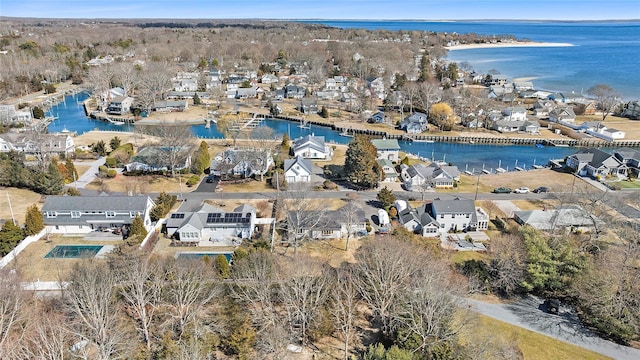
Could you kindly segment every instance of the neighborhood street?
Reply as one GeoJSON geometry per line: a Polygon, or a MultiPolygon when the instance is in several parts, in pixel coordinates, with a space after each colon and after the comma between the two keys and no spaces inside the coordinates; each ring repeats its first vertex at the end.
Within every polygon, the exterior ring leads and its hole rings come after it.
{"type": "Polygon", "coordinates": [[[633,360],[640,359],[640,350],[616,344],[598,337],[582,325],[573,309],[561,305],[559,315],[550,314],[545,312],[544,301],[534,296],[527,296],[512,303],[501,304],[487,303],[472,299],[463,299],[469,305],[471,310],[476,312],[516,326],[549,336],[556,339],[567,342],[592,351],[619,360],[633,360]]]}

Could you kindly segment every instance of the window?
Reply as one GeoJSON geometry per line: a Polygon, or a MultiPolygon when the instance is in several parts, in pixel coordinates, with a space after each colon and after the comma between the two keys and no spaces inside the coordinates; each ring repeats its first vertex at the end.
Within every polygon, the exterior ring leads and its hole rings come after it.
{"type": "Polygon", "coordinates": [[[440,217],[442,219],[444,219],[444,214],[441,214],[440,217]]]}
{"type": "Polygon", "coordinates": [[[54,211],[47,211],[47,218],[55,218],[57,217],[57,213],[54,211]]]}
{"type": "Polygon", "coordinates": [[[71,211],[71,218],[78,218],[82,215],[81,214],[79,211],[71,211]]]}
{"type": "Polygon", "coordinates": [[[333,231],[329,230],[322,230],[321,232],[322,236],[328,236],[333,235],[333,231]]]}
{"type": "Polygon", "coordinates": [[[106,212],[106,217],[108,218],[112,218],[116,216],[116,215],[115,211],[106,211],[105,214],[106,212]]]}
{"type": "Polygon", "coordinates": [[[466,214],[466,218],[469,219],[470,218],[470,214],[466,214]]]}
{"type": "Polygon", "coordinates": [[[135,218],[138,214],[138,212],[134,211],[130,211],[130,216],[131,218],[135,218]]]}

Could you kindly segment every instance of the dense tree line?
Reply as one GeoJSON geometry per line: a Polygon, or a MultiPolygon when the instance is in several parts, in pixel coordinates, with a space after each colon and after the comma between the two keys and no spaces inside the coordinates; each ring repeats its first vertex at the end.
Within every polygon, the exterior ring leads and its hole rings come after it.
{"type": "MultiPolygon", "coordinates": [[[[352,354],[367,359],[384,359],[393,354],[400,354],[393,359],[474,358],[473,346],[478,345],[473,338],[460,339],[458,335],[469,314],[457,302],[465,287],[437,254],[411,240],[410,235],[400,232],[395,238],[366,240],[356,253],[356,263],[332,267],[316,259],[300,254],[293,258],[280,256],[258,247],[242,247],[235,252],[231,269],[224,257],[185,261],[148,255],[123,245],[104,261],[86,260],[79,263],[62,280],[69,283],[61,298],[31,298],[17,289],[18,275],[3,274],[0,283],[1,301],[0,356],[4,359],[24,359],[38,357],[61,359],[86,356],[99,359],[133,358],[144,359],[203,359],[226,355],[240,359],[282,359],[289,343],[311,348],[331,338],[340,340],[342,351],[333,355],[348,360],[352,354]],[[365,336],[363,328],[373,332],[365,336]]],[[[486,347],[489,352],[513,351],[513,345],[498,348],[486,347]]]]}
{"type": "MultiPolygon", "coordinates": [[[[41,167],[37,165],[25,165],[29,163],[33,164],[33,161],[26,163],[24,153],[12,152],[0,154],[0,186],[23,188],[29,189],[44,195],[58,195],[62,193],[64,189],[65,179],[60,170],[60,166],[66,169],[65,164],[59,164],[54,160],[50,160],[41,167]]],[[[75,174],[75,167],[71,172],[75,174]]]]}

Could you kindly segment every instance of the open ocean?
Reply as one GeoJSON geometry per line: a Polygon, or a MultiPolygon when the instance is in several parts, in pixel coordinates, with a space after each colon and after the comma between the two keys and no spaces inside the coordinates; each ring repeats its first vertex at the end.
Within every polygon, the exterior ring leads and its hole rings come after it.
{"type": "Polygon", "coordinates": [[[450,21],[446,22],[418,21],[332,20],[307,20],[303,21],[341,28],[353,28],[397,30],[416,30],[442,32],[473,33],[485,35],[513,35],[518,38],[539,42],[568,43],[575,45],[570,47],[488,48],[450,51],[447,59],[456,62],[468,62],[476,72],[485,73],[494,70],[513,79],[524,78],[531,78],[537,89],[567,93],[577,93],[586,92],[591,86],[602,83],[611,86],[626,100],[640,100],[640,21],[626,22],[598,22],[488,21],[450,21]]]}

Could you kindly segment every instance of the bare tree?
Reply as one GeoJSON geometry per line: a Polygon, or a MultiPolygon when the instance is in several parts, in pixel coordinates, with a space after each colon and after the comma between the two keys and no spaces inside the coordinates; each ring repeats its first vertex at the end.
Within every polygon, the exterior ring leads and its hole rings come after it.
{"type": "Polygon", "coordinates": [[[490,250],[491,259],[489,265],[492,277],[491,282],[492,287],[501,291],[504,295],[511,296],[520,288],[522,280],[525,278],[527,266],[527,255],[522,238],[516,235],[505,234],[496,237],[491,241],[490,250]]]}
{"type": "Polygon", "coordinates": [[[143,132],[157,137],[158,139],[155,145],[157,149],[155,153],[157,158],[155,160],[158,165],[167,167],[171,172],[173,178],[177,169],[185,165],[194,147],[195,138],[191,129],[183,124],[174,123],[166,124],[147,126],[142,129],[143,132]]]}
{"type": "Polygon", "coordinates": [[[287,242],[294,247],[294,255],[297,254],[297,250],[301,242],[308,237],[310,232],[318,229],[319,225],[327,222],[325,217],[327,209],[316,201],[312,201],[309,195],[310,190],[307,184],[294,184],[297,186],[289,186],[289,190],[286,194],[286,198],[279,198],[277,201],[278,210],[276,218],[279,220],[280,229],[284,231],[286,235],[287,242]]]}
{"type": "Polygon", "coordinates": [[[609,86],[605,84],[597,84],[587,90],[587,94],[593,96],[596,100],[598,108],[602,111],[602,121],[621,104],[621,100],[618,94],[614,89],[609,86]]]}
{"type": "Polygon", "coordinates": [[[354,274],[353,269],[347,266],[335,269],[334,282],[330,287],[330,304],[329,308],[335,324],[343,340],[344,348],[344,359],[349,360],[350,346],[356,331],[356,322],[358,314],[357,308],[360,302],[354,274]]]}
{"type": "Polygon", "coordinates": [[[70,323],[71,330],[77,339],[87,341],[96,348],[96,358],[105,360],[123,357],[122,350],[124,340],[127,335],[118,326],[118,314],[117,300],[114,294],[116,282],[114,274],[105,264],[91,261],[86,261],[75,266],[69,279],[69,285],[64,292],[70,323]]]}
{"type": "Polygon", "coordinates": [[[19,343],[23,332],[21,330],[24,319],[24,308],[26,304],[26,299],[22,294],[18,277],[14,274],[3,271],[0,274],[0,358],[12,358],[13,354],[16,349],[15,345],[19,343]]]}
{"type": "Polygon", "coordinates": [[[138,82],[137,100],[149,113],[159,100],[162,100],[165,93],[171,87],[171,76],[166,65],[167,64],[151,63],[140,75],[138,82]]]}
{"type": "Polygon", "coordinates": [[[277,136],[274,129],[266,126],[260,126],[253,129],[249,138],[254,148],[249,153],[251,157],[250,161],[260,167],[260,180],[264,182],[264,173],[267,171],[266,164],[268,164],[274,150],[279,144],[277,141],[277,136]]]}
{"type": "Polygon", "coordinates": [[[177,261],[169,260],[165,265],[164,272],[164,276],[167,280],[166,284],[163,290],[163,298],[164,306],[169,309],[169,313],[174,330],[180,339],[183,337],[188,327],[193,325],[203,316],[202,312],[212,299],[219,294],[219,289],[218,284],[214,282],[215,276],[211,268],[198,261],[177,261]]]}
{"type": "Polygon", "coordinates": [[[345,251],[348,251],[350,240],[353,235],[357,230],[357,226],[363,222],[364,218],[364,213],[355,201],[350,201],[340,209],[338,214],[342,224],[346,229],[346,238],[345,251]]]}
{"type": "Polygon", "coordinates": [[[127,306],[127,313],[132,317],[135,322],[137,331],[141,334],[142,338],[146,345],[147,351],[151,351],[151,326],[159,304],[162,287],[159,264],[154,260],[145,256],[135,258],[122,272],[123,277],[120,289],[120,293],[124,302],[127,306]]]}
{"type": "Polygon", "coordinates": [[[278,274],[282,277],[278,288],[287,314],[291,333],[299,329],[299,335],[303,346],[307,345],[309,328],[321,317],[320,310],[326,300],[327,296],[328,276],[324,273],[323,265],[313,258],[307,257],[297,257],[287,264],[288,268],[278,274]]]}
{"type": "Polygon", "coordinates": [[[28,357],[31,358],[57,360],[65,360],[68,356],[69,342],[71,335],[66,327],[61,324],[65,323],[64,315],[55,308],[58,302],[54,300],[47,303],[43,303],[35,304],[29,324],[28,331],[28,357]]]}

